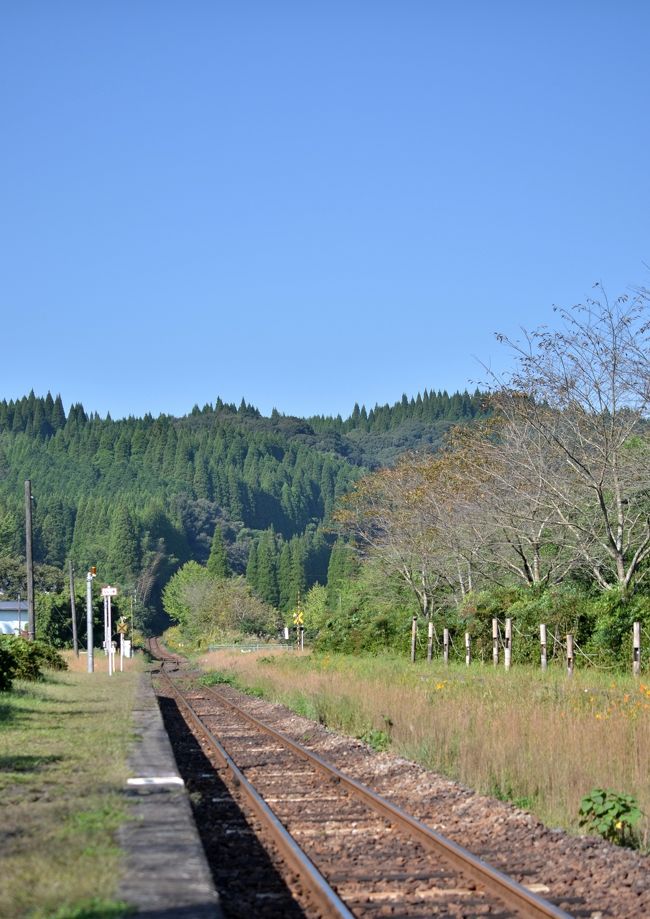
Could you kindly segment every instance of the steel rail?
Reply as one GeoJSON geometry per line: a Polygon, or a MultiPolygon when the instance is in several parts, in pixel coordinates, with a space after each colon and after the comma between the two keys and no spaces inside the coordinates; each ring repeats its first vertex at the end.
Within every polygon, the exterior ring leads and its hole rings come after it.
{"type": "Polygon", "coordinates": [[[301,745],[283,733],[259,720],[228,699],[220,692],[208,687],[201,688],[259,729],[267,733],[289,748],[364,801],[384,818],[389,818],[413,836],[427,848],[442,856],[464,875],[480,883],[526,919],[572,919],[571,915],[548,901],[540,897],[463,847],[438,833],[355,779],[348,776],[319,756],[301,745]]]}
{"type": "Polygon", "coordinates": [[[181,702],[194,725],[209,741],[224,766],[230,771],[234,783],[245,795],[254,813],[268,829],[290,868],[298,874],[303,884],[309,889],[312,899],[325,917],[336,917],[342,919],[355,919],[350,911],[289,833],[263,799],[237,766],[221,743],[207,727],[193,707],[168,674],[161,668],[160,673],[167,682],[176,699],[181,702]]]}

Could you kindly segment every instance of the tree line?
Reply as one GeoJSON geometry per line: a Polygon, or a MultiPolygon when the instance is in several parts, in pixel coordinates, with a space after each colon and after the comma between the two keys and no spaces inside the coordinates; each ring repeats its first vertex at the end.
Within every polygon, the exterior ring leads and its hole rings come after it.
{"type": "MultiPolygon", "coordinates": [[[[633,618],[650,625],[648,578],[650,551],[650,353],[648,295],[643,291],[610,303],[604,294],[570,310],[558,310],[559,329],[539,328],[520,341],[503,340],[514,357],[514,370],[504,379],[493,378],[489,415],[449,432],[443,449],[434,453],[408,452],[396,464],[360,478],[342,501],[335,517],[365,563],[357,587],[358,603],[363,580],[371,581],[378,564],[394,587],[394,607],[401,605],[437,625],[456,623],[461,629],[484,628],[488,617],[518,609],[521,621],[542,613],[562,630],[572,630],[603,653],[616,653],[626,641],[633,618]]],[[[345,643],[351,637],[331,616],[328,621],[345,643]]],[[[399,640],[405,642],[404,614],[399,640]]]]}
{"type": "Polygon", "coordinates": [[[34,550],[41,581],[53,591],[64,585],[63,568],[70,557],[79,571],[95,564],[102,580],[118,584],[135,596],[140,612],[159,609],[162,588],[174,571],[190,559],[205,565],[216,530],[223,536],[231,573],[245,575],[263,600],[281,609],[288,608],[316,582],[325,583],[333,539],[328,522],[339,499],[365,470],[364,457],[375,466],[382,451],[397,450],[404,437],[404,425],[415,424],[416,435],[431,441],[439,437],[441,424],[472,417],[479,407],[479,396],[426,394],[369,413],[357,407],[345,423],[339,418],[308,420],[272,413],[268,419],[243,399],[238,406],[219,399],[178,419],[167,415],[115,420],[88,411],[78,402],[66,412],[60,396],[37,397],[33,392],[21,399],[0,401],[0,584],[7,595],[23,593],[20,559],[24,554],[23,482],[30,477],[34,493],[34,550]],[[379,419],[392,430],[377,449],[374,439],[379,419]]]}

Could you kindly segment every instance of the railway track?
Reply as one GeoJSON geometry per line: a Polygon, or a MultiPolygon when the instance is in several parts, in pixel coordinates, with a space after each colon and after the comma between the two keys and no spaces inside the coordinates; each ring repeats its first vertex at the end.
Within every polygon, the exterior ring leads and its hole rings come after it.
{"type": "Polygon", "coordinates": [[[292,739],[240,708],[216,688],[185,686],[181,669],[182,658],[170,654],[152,639],[150,652],[161,661],[160,677],[194,731],[230,775],[232,782],[274,841],[294,878],[299,877],[300,895],[308,913],[325,916],[362,917],[478,916],[569,917],[566,913],[422,823],[292,739]]]}

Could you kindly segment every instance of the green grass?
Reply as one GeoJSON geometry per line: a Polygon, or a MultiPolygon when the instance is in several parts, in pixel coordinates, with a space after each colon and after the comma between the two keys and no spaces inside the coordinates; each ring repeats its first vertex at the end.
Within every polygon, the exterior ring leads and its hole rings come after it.
{"type": "Polygon", "coordinates": [[[131,714],[137,673],[133,671],[108,677],[106,673],[48,673],[41,683],[16,682],[14,691],[0,695],[0,795],[2,802],[2,831],[0,835],[0,854],[3,877],[11,882],[0,885],[0,916],[4,919],[95,919],[128,915],[127,907],[114,899],[122,855],[115,842],[115,830],[126,817],[123,789],[127,774],[126,759],[132,737],[131,714]]]}

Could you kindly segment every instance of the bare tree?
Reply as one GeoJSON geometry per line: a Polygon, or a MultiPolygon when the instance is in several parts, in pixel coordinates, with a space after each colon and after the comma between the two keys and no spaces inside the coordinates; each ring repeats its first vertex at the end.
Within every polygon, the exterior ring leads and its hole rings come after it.
{"type": "MultiPolygon", "coordinates": [[[[538,330],[527,335],[523,344],[502,338],[516,353],[517,368],[495,394],[498,409],[509,424],[526,426],[538,434],[546,456],[542,482],[542,503],[566,545],[571,544],[602,589],[617,586],[624,595],[632,586],[650,552],[650,442],[646,425],[650,400],[650,345],[646,294],[642,292],[632,299],[621,297],[612,305],[605,296],[568,310],[558,310],[564,327],[558,331],[538,330]]],[[[523,465],[531,476],[541,472],[529,458],[523,465]]]]}
{"type": "Polygon", "coordinates": [[[564,535],[548,497],[549,480],[553,478],[552,460],[538,431],[526,422],[496,414],[486,422],[467,427],[453,429],[449,440],[452,461],[465,480],[465,487],[453,489],[457,500],[451,514],[457,534],[457,550],[485,580],[499,583],[512,576],[528,585],[545,585],[561,581],[577,563],[575,548],[565,545],[564,535]]]}
{"type": "Polygon", "coordinates": [[[445,580],[444,548],[437,530],[438,517],[423,498],[427,484],[420,465],[412,455],[407,455],[393,468],[383,469],[358,481],[350,494],[344,497],[335,516],[342,528],[351,535],[362,553],[380,560],[388,573],[397,575],[415,595],[424,616],[431,617],[436,592],[445,580]]]}

